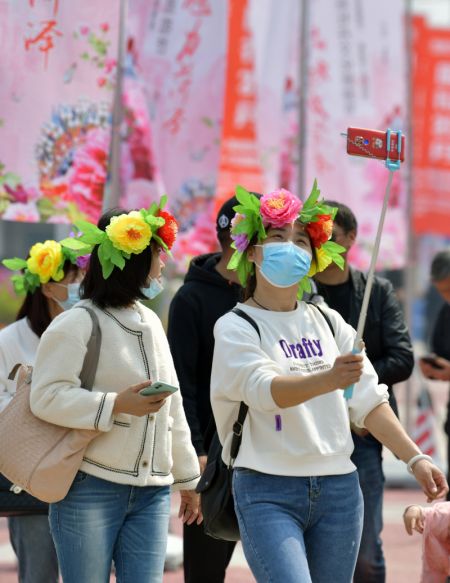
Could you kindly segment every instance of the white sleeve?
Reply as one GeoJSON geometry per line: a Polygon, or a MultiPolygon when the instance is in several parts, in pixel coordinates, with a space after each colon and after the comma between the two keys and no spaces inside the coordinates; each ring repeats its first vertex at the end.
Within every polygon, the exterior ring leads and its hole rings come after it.
{"type": "Polygon", "coordinates": [[[72,428],[108,431],[113,427],[113,409],[117,393],[105,393],[97,391],[91,391],[81,388],[80,376],[92,328],[92,322],[88,313],[83,310],[74,310],[74,314],[64,313],[64,321],[60,316],[52,322],[42,336],[38,348],[32,381],[30,401],[31,410],[38,417],[54,424],[72,428]],[[54,323],[59,319],[57,327],[54,323]]]}
{"type": "MultiPolygon", "coordinates": [[[[364,349],[363,353],[364,359],[364,363],[363,373],[359,382],[355,384],[352,398],[347,401],[350,419],[353,424],[358,427],[364,428],[364,422],[367,415],[378,406],[383,403],[388,403],[389,397],[387,386],[379,383],[378,377],[364,349]]],[[[332,322],[334,329],[336,343],[341,354],[345,354],[352,351],[354,342],[356,335],[356,331],[333,309],[320,307],[326,311],[332,322]]]]}
{"type": "Polygon", "coordinates": [[[238,403],[243,400],[250,408],[263,412],[269,412],[279,410],[271,394],[271,383],[274,378],[283,374],[281,368],[261,348],[261,342],[259,336],[250,324],[233,314],[229,314],[219,319],[214,328],[215,343],[211,379],[211,395],[216,404],[222,401],[238,403]]]}

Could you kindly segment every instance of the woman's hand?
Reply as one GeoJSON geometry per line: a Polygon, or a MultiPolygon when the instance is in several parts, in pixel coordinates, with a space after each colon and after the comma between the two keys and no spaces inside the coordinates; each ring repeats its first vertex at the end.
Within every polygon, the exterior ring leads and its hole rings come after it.
{"type": "Polygon", "coordinates": [[[427,497],[427,502],[431,502],[439,498],[443,498],[447,493],[449,489],[446,478],[442,471],[439,468],[429,461],[425,459],[419,459],[412,467],[413,475],[427,497]]]}
{"type": "Polygon", "coordinates": [[[409,535],[413,535],[413,530],[415,530],[421,534],[423,533],[424,525],[424,517],[421,506],[416,505],[410,505],[405,511],[403,515],[403,519],[406,531],[409,535]]]}
{"type": "Polygon", "coordinates": [[[419,365],[421,369],[423,375],[427,378],[433,380],[450,381],[450,361],[439,356],[435,356],[434,359],[435,363],[441,368],[438,368],[419,358],[419,365]]]}
{"type": "Polygon", "coordinates": [[[203,521],[203,517],[201,512],[200,501],[200,496],[193,490],[180,490],[181,500],[180,507],[178,515],[181,519],[183,523],[190,525],[195,522],[199,525],[203,521]]]}
{"type": "Polygon", "coordinates": [[[332,385],[331,391],[339,388],[343,389],[358,382],[361,377],[363,369],[363,356],[359,354],[348,353],[337,357],[332,368],[328,372],[332,385]]]}
{"type": "Polygon", "coordinates": [[[138,393],[146,387],[152,384],[152,381],[148,380],[146,381],[129,387],[117,395],[113,410],[113,414],[125,413],[139,417],[158,412],[164,404],[166,399],[171,394],[167,392],[156,395],[143,396],[138,393]]]}

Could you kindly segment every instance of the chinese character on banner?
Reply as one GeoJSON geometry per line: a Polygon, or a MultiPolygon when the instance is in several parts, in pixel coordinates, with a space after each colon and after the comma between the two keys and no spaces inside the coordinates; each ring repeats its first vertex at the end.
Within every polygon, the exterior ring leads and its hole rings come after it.
{"type": "MultiPolygon", "coordinates": [[[[57,30],[58,23],[55,17],[57,16],[59,8],[59,0],[54,0],[52,3],[52,18],[47,20],[28,22],[28,27],[32,29],[26,37],[24,41],[24,46],[27,51],[34,48],[44,53],[44,59],[45,69],[48,65],[49,52],[56,47],[54,43],[55,37],[62,37],[63,35],[61,31],[57,30]]],[[[29,0],[29,8],[36,9],[36,0],[29,0]]]]}

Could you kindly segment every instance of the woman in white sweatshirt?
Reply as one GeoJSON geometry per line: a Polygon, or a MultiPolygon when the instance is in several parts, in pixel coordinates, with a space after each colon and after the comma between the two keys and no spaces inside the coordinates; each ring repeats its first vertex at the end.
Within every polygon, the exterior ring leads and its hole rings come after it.
{"type": "Polygon", "coordinates": [[[237,269],[248,299],[237,306],[256,322],[261,338],[249,323],[234,313],[223,316],[215,325],[215,346],[211,383],[212,406],[223,451],[223,461],[229,464],[232,429],[242,400],[249,408],[243,427],[241,444],[234,466],[233,488],[235,504],[245,555],[258,583],[350,583],[355,566],[362,527],[363,504],[356,470],[350,459],[353,447],[349,424],[367,429],[407,464],[430,501],[449,490],[444,476],[408,437],[390,408],[386,386],[380,385],[373,367],[364,354],[352,354],[355,331],[333,310],[323,310],[298,300],[309,286],[308,277],[324,268],[332,261],[342,265],[341,248],[331,241],[333,209],[318,201],[319,193],[315,186],[305,204],[285,190],[275,191],[258,199],[241,188],[237,189],[238,207],[232,230],[236,251],[228,267],[237,269]],[[345,400],[342,389],[355,383],[352,399],[345,400]]]}
{"type": "Polygon", "coordinates": [[[169,249],[175,237],[176,223],[171,215],[155,204],[148,210],[127,212],[118,210],[103,214],[97,227],[85,222],[77,223],[84,234],[75,242],[69,238],[61,243],[74,249],[82,241],[95,245],[82,287],[82,305],[90,307],[98,316],[102,337],[100,355],[92,392],[81,388],[79,376],[92,328],[91,317],[86,310],[75,308],[54,320],[43,336],[38,350],[31,391],[31,408],[36,415],[52,423],[74,428],[99,430],[100,434],[88,446],[80,469],[66,498],[50,506],[50,523],[64,583],[106,583],[114,561],[117,581],[121,583],[158,583],[162,582],[170,509],[170,487],[181,490],[180,515],[185,522],[201,521],[195,487],[199,477],[199,466],[184,413],[180,393],[143,396],[139,392],[157,380],[176,387],[178,383],[167,341],[161,322],[154,312],[137,300],[153,297],[162,289],[160,251],[169,249]]]}
{"type": "MultiPolygon", "coordinates": [[[[39,341],[46,328],[54,318],[79,300],[79,282],[84,264],[80,260],[77,265],[73,257],[73,264],[57,241],[46,241],[42,243],[36,243],[31,249],[27,260],[17,258],[2,261],[4,265],[15,270],[22,269],[23,273],[12,277],[15,288],[18,294],[26,293],[15,322],[0,331],[0,411],[4,409],[14,396],[16,384],[7,378],[9,373],[16,363],[34,365],[39,341]]],[[[20,583],[58,583],[58,563],[54,545],[50,532],[47,513],[8,517],[8,526],[11,543],[18,560],[18,577],[20,583]]]]}

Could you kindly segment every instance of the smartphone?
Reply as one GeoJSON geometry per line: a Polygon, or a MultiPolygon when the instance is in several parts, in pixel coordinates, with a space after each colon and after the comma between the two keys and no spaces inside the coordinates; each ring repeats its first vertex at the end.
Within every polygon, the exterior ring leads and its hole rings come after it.
{"type": "Polygon", "coordinates": [[[157,395],[163,393],[169,393],[174,394],[179,388],[160,381],[156,381],[149,386],[144,388],[140,392],[141,395],[146,396],[157,395]]]}
{"type": "MultiPolygon", "coordinates": [[[[387,160],[387,132],[377,130],[349,127],[347,130],[347,154],[384,160],[387,160]]],[[[399,158],[397,143],[398,137],[397,132],[392,131],[391,134],[389,156],[390,160],[397,161],[399,158]]],[[[401,135],[401,142],[400,161],[403,162],[405,158],[405,136],[401,135]]]]}
{"type": "Polygon", "coordinates": [[[442,370],[444,368],[436,362],[436,357],[432,355],[430,355],[428,356],[421,357],[421,361],[426,363],[435,368],[438,369],[442,370]]]}

